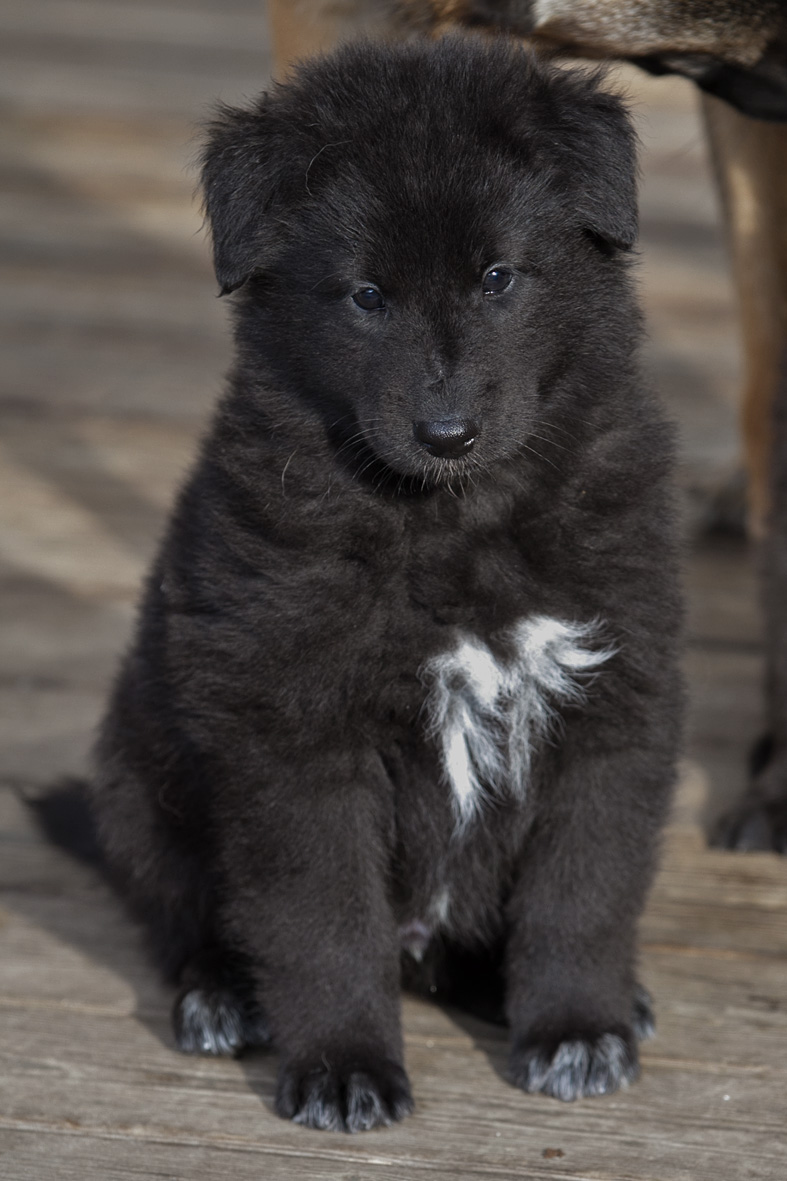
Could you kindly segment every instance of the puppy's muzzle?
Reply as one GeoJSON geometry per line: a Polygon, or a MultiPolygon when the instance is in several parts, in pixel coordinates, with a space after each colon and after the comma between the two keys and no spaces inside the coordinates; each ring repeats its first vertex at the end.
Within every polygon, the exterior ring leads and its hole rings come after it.
{"type": "Polygon", "coordinates": [[[479,424],[474,420],[452,418],[433,421],[418,421],[413,424],[413,432],[416,439],[426,451],[439,458],[458,458],[467,454],[474,444],[480,429],[479,424]]]}

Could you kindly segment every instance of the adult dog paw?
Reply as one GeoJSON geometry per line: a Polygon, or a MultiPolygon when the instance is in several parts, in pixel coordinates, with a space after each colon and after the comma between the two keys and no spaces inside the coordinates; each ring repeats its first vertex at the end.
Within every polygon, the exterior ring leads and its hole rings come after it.
{"type": "Polygon", "coordinates": [[[173,1024],[176,1043],[181,1052],[211,1055],[235,1055],[245,1047],[265,1045],[270,1042],[270,1035],[264,1018],[227,989],[210,989],[197,987],[184,991],[177,1000],[173,1010],[173,1024]]]}
{"type": "Polygon", "coordinates": [[[766,733],[756,743],[750,753],[750,770],[752,781],[749,792],[718,822],[709,842],[714,846],[743,852],[754,851],[773,851],[787,856],[787,752],[782,743],[776,743],[772,734],[766,733]]]}
{"type": "Polygon", "coordinates": [[[528,1092],[541,1092],[564,1101],[572,1101],[580,1097],[609,1094],[635,1080],[639,1072],[636,1050],[631,1040],[617,1033],[607,1032],[594,1037],[567,1036],[563,1039],[519,1039],[513,1047],[510,1063],[510,1076],[513,1083],[528,1092]]]}
{"type": "Polygon", "coordinates": [[[284,1063],[281,1067],[276,1099],[276,1109],[279,1115],[296,1123],[319,1130],[357,1132],[388,1125],[403,1118],[412,1111],[413,1103],[408,1079],[403,1068],[391,1060],[345,1057],[342,1064],[332,1062],[325,1054],[318,1065],[307,1066],[284,1063]]]}
{"type": "Polygon", "coordinates": [[[717,847],[744,852],[765,851],[787,854],[787,798],[768,801],[745,800],[721,819],[711,839],[711,844],[717,847]]]}

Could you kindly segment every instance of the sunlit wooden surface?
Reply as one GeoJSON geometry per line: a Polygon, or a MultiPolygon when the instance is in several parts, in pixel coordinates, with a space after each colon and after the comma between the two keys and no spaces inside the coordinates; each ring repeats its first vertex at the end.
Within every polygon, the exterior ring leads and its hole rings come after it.
{"type": "MultiPolygon", "coordinates": [[[[263,1054],[239,1062],[186,1059],[172,1049],[167,996],[148,967],[135,930],[95,877],[40,841],[11,789],[81,770],[112,670],[128,634],[137,587],[229,357],[225,308],[216,296],[190,169],[196,125],[218,96],[229,102],[256,93],[267,81],[268,57],[264,12],[256,0],[7,0],[0,11],[3,287],[0,293],[0,770],[0,1056],[0,1176],[9,1181],[232,1178],[448,1181],[452,1178],[598,1178],[632,1181],[785,1178],[787,1067],[787,861],[710,852],[702,828],[743,785],[746,749],[759,730],[761,655],[751,558],[740,541],[693,543],[688,561],[692,714],[683,781],[659,879],[643,927],[642,976],[656,996],[660,1035],[645,1048],[643,1079],[625,1095],[568,1106],[515,1092],[503,1081],[504,1041],[495,1030],[408,1000],[405,1005],[406,1048],[418,1112],[402,1126],[353,1138],[314,1133],[282,1123],[270,1112],[275,1062],[263,1054]]],[[[735,402],[739,369],[733,304],[693,94],[681,83],[647,80],[625,73],[644,145],[642,287],[652,336],[647,350],[655,381],[682,423],[681,483],[689,537],[694,537],[714,491],[727,485],[736,468],[735,402]]]]}

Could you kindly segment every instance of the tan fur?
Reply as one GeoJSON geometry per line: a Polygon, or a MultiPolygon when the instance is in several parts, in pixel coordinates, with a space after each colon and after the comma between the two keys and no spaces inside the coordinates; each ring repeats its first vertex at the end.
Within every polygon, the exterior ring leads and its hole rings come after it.
{"type": "Polygon", "coordinates": [[[483,22],[484,14],[498,10],[500,23],[507,31],[526,37],[543,50],[569,51],[583,57],[627,57],[666,53],[709,53],[741,66],[750,66],[758,61],[784,21],[778,0],[760,0],[756,3],[697,0],[521,0],[503,0],[497,5],[469,0],[400,0],[399,8],[420,28],[483,22]]]}
{"type": "Polygon", "coordinates": [[[616,0],[585,0],[580,5],[574,0],[533,0],[533,34],[563,47],[569,45],[579,53],[591,51],[594,56],[627,57],[669,52],[710,53],[747,67],[758,61],[770,40],[776,12],[765,12],[766,5],[757,6],[758,11],[744,12],[742,5],[698,3],[694,0],[647,0],[629,4],[616,0]]]}
{"type": "Polygon", "coordinates": [[[762,533],[768,506],[772,411],[773,400],[778,386],[781,360],[787,348],[787,125],[748,120],[722,101],[704,97],[705,116],[724,205],[735,278],[739,296],[745,365],[745,380],[741,417],[749,484],[749,507],[752,532],[762,533]]]}
{"type": "Polygon", "coordinates": [[[390,15],[391,5],[384,0],[267,0],[268,18],[274,54],[274,76],[278,78],[284,75],[291,62],[331,48],[336,44],[360,33],[383,36],[391,23],[390,15]]]}

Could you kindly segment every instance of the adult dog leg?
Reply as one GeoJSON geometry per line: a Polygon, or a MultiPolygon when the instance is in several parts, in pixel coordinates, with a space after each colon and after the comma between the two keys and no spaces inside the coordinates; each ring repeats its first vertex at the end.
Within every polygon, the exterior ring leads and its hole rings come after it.
{"type": "Polygon", "coordinates": [[[782,373],[772,408],[773,454],[770,509],[767,532],[761,543],[762,563],[762,595],[766,640],[766,717],[767,733],[755,752],[752,784],[742,800],[720,823],[717,842],[729,848],[744,850],[771,850],[787,854],[787,348],[782,363],[782,373]]]}
{"type": "Polygon", "coordinates": [[[360,34],[383,36],[388,28],[390,4],[383,0],[268,0],[268,18],[273,50],[273,74],[280,79],[292,62],[330,49],[338,42],[360,34]]]}
{"type": "Polygon", "coordinates": [[[653,1031],[646,993],[637,987],[635,972],[635,928],[651,876],[658,831],[669,799],[670,767],[661,766],[658,752],[635,751],[630,754],[593,755],[583,760],[579,751],[565,761],[560,776],[544,788],[544,811],[523,854],[522,868],[509,908],[510,930],[507,969],[507,1009],[512,1032],[511,1079],[526,1091],[540,1091],[564,1100],[611,1092],[633,1081],[638,1072],[637,1039],[653,1031]]]}
{"type": "Polygon", "coordinates": [[[787,125],[750,120],[715,99],[704,98],[705,113],[722,192],[741,311],[746,377],[742,409],[742,424],[749,480],[749,507],[752,532],[761,539],[767,669],[766,692],[768,739],[761,748],[763,766],[757,767],[752,787],[738,807],[722,821],[718,840],[729,848],[787,850],[787,595],[787,125]]]}
{"type": "Polygon", "coordinates": [[[742,404],[742,426],[749,483],[749,510],[752,533],[761,536],[765,529],[770,497],[773,405],[780,378],[782,359],[787,348],[787,125],[749,119],[718,99],[703,97],[704,112],[723,203],[740,307],[745,369],[745,383],[742,404]]]}

